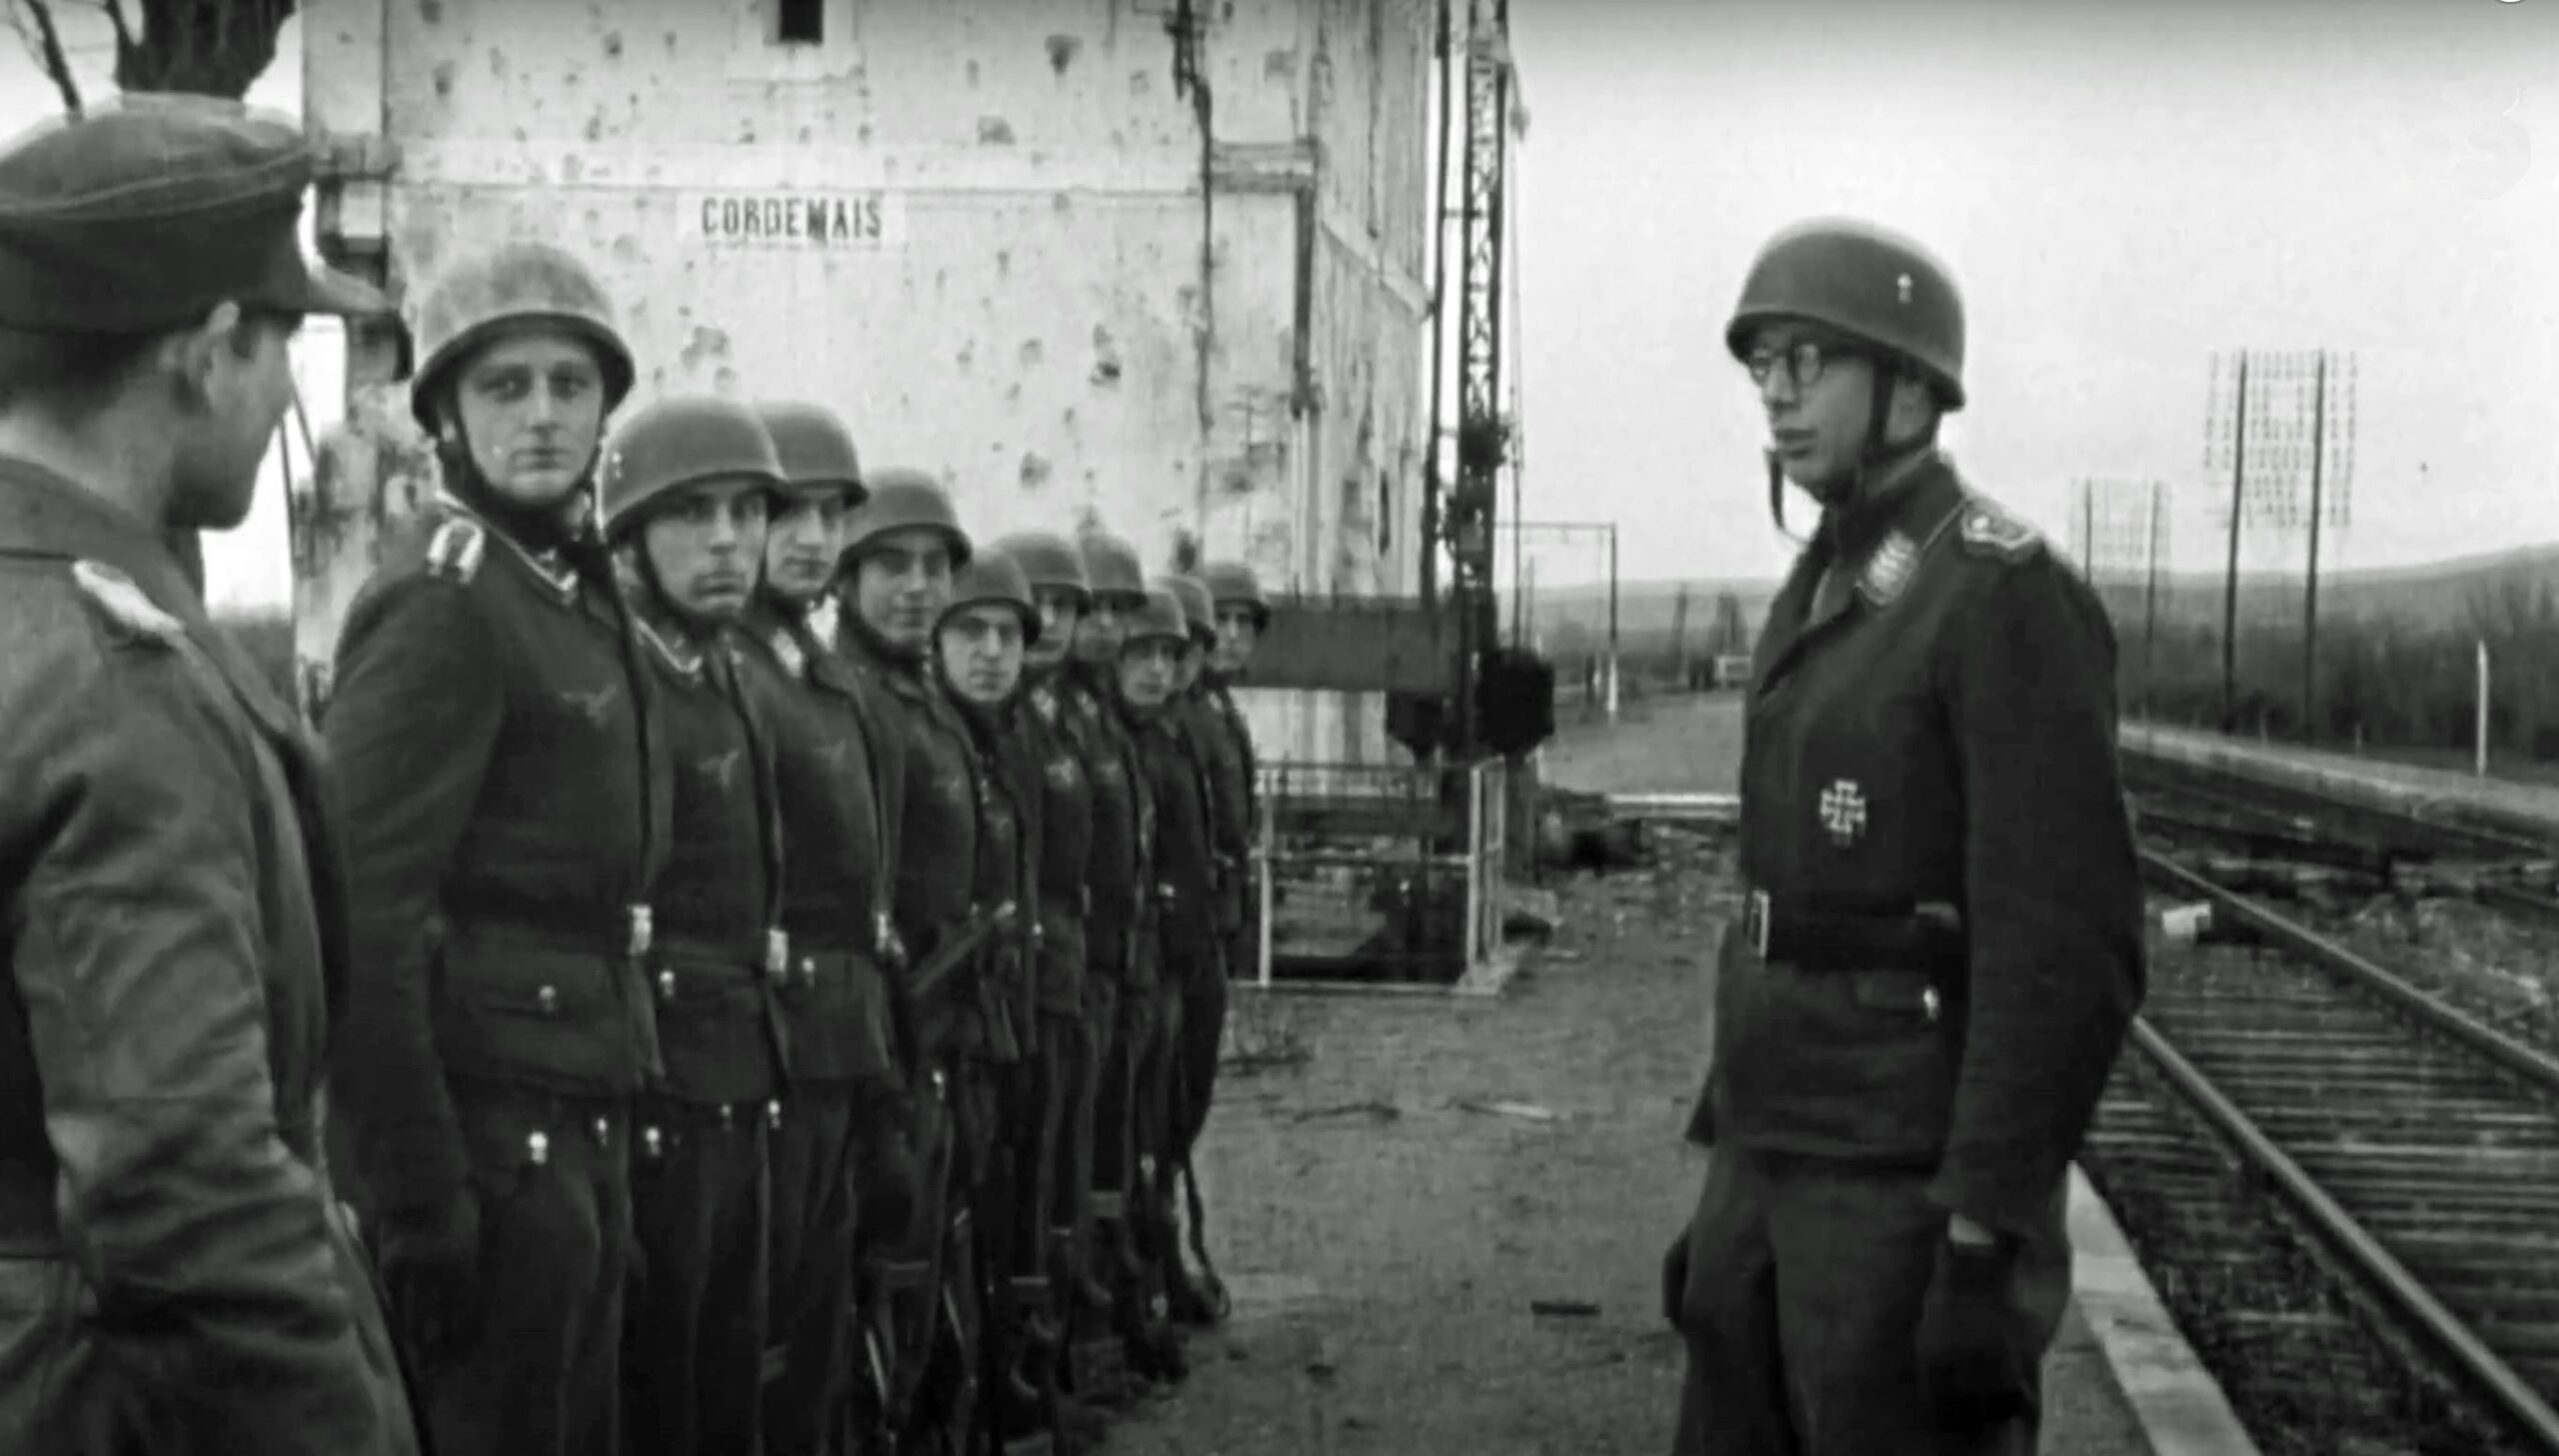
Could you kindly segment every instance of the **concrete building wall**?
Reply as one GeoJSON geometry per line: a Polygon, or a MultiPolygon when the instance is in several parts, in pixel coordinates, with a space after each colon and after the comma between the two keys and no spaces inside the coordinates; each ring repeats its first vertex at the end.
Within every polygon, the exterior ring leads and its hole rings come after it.
{"type": "MultiPolygon", "coordinates": [[[[605,277],[642,365],[636,401],[680,391],[811,398],[844,411],[871,463],[918,465],[943,477],[974,532],[1107,525],[1164,570],[1187,548],[1251,560],[1273,590],[1410,591],[1425,410],[1429,0],[821,0],[818,44],[778,44],[781,0],[624,0],[612,5],[489,0],[316,0],[306,5],[306,108],[316,133],[374,164],[323,205],[323,249],[377,264],[394,291],[414,291],[460,254],[518,236],[569,246],[605,277]]],[[[382,454],[402,412],[379,361],[349,371],[355,443],[339,442],[297,524],[297,541],[336,575],[306,593],[303,643],[322,657],[383,516],[404,512],[424,488],[415,453],[382,454]]],[[[1384,750],[1375,705],[1311,695],[1258,694],[1252,710],[1271,755],[1375,757],[1384,750]]]]}

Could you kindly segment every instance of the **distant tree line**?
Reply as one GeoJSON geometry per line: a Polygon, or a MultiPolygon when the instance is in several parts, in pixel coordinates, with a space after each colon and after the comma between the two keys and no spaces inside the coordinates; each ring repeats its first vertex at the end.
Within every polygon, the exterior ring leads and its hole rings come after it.
{"type": "MultiPolygon", "coordinates": [[[[2392,749],[2469,749],[2476,733],[2476,649],[2484,642],[2490,657],[2489,734],[2491,751],[2559,762],[2559,595],[2550,582],[2510,579],[2472,589],[2461,622],[2425,628],[2394,619],[2344,618],[2320,623],[2313,716],[2305,720],[2301,624],[2241,624],[2234,702],[2236,730],[2291,740],[2392,749]]],[[[2154,646],[2145,642],[2145,623],[2137,611],[2115,611],[2120,649],[2118,683],[2127,713],[2143,708],[2158,719],[2219,728],[2223,705],[2220,631],[2191,621],[2159,624],[2154,646]]]]}

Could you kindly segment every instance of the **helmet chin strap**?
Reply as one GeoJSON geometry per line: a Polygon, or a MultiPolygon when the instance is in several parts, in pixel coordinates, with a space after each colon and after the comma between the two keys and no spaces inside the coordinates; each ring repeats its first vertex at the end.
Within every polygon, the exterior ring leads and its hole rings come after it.
{"type": "MultiPolygon", "coordinates": [[[[1897,372],[1878,366],[1871,376],[1869,421],[1857,464],[1847,475],[1823,488],[1805,488],[1827,512],[1849,507],[1862,498],[1868,479],[1892,454],[1885,435],[1897,372]]],[[[1786,481],[1778,452],[1772,447],[1763,451],[1767,474],[1769,511],[1779,533],[1802,547],[1810,541],[1787,530],[1782,506],[1786,481]]]]}

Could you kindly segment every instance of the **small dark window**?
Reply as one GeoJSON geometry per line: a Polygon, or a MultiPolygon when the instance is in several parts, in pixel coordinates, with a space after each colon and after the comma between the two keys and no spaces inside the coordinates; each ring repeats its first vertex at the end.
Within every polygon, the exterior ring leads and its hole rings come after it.
{"type": "Polygon", "coordinates": [[[775,0],[777,9],[776,40],[782,44],[823,44],[826,0],[775,0]]]}

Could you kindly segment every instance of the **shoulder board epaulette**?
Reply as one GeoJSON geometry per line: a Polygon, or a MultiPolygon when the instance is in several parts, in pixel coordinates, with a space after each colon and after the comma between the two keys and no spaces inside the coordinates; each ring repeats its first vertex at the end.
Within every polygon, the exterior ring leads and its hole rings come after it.
{"type": "Polygon", "coordinates": [[[1958,530],[1961,543],[1969,553],[2015,562],[2028,559],[2042,549],[2042,539],[2035,530],[1988,503],[1973,501],[1963,509],[1958,530]]]}
{"type": "Polygon", "coordinates": [[[430,574],[464,584],[473,580],[481,566],[486,551],[486,532],[477,522],[456,518],[443,522],[432,538],[425,554],[425,565],[430,574]]]}
{"type": "Polygon", "coordinates": [[[798,680],[807,677],[808,661],[795,634],[788,627],[775,627],[767,639],[774,654],[791,678],[798,680]]]}
{"type": "Polygon", "coordinates": [[[174,646],[184,638],[184,625],[154,603],[131,578],[113,566],[89,560],[78,560],[70,570],[83,594],[123,637],[174,646]]]}

